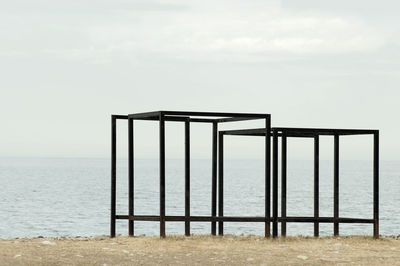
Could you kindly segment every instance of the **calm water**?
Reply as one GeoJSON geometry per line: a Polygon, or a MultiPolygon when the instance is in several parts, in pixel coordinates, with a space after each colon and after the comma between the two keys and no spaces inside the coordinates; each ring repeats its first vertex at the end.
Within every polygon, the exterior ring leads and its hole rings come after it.
{"type": "MultiPolygon", "coordinates": [[[[0,197],[0,238],[36,236],[88,236],[105,235],[109,233],[110,165],[109,159],[42,159],[0,158],[0,179],[2,186],[0,197]]],[[[263,161],[231,160],[226,162],[225,171],[225,215],[264,215],[264,198],[263,161]]],[[[372,163],[365,161],[341,161],[340,203],[341,216],[367,218],[372,218],[372,163]]],[[[381,224],[381,235],[400,235],[400,162],[381,162],[381,202],[380,206],[381,224]]],[[[288,215],[313,216],[313,191],[313,161],[288,161],[288,215]]],[[[137,160],[135,172],[135,214],[158,215],[158,160],[137,160]]],[[[192,160],[191,203],[191,214],[196,215],[210,215],[211,164],[209,160],[192,160]]],[[[183,160],[168,160],[166,167],[167,180],[166,189],[166,215],[184,215],[184,168],[183,160]]],[[[332,195],[333,171],[331,161],[320,161],[320,216],[329,216],[333,214],[332,195]]],[[[127,160],[119,160],[118,165],[118,198],[117,214],[127,214],[127,160]]],[[[263,234],[263,223],[226,223],[225,232],[236,234],[263,234]]],[[[135,222],[135,234],[158,235],[158,222],[135,222]]],[[[344,234],[372,234],[372,225],[349,225],[343,224],[340,232],[344,234]]],[[[312,235],[313,224],[294,224],[290,223],[287,230],[290,235],[303,234],[312,235]]],[[[167,224],[167,234],[184,234],[184,223],[176,222],[167,224]]],[[[192,232],[197,233],[210,233],[210,223],[192,223],[192,232]]],[[[127,234],[127,221],[119,220],[117,224],[117,233],[127,234]]],[[[321,235],[332,233],[332,225],[321,224],[321,235]]]]}

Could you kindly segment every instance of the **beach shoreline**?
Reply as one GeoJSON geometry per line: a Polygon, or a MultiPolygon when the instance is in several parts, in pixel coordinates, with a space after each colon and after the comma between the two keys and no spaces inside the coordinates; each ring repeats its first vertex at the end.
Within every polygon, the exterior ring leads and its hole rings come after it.
{"type": "Polygon", "coordinates": [[[258,236],[239,236],[227,235],[223,237],[203,235],[196,235],[191,237],[177,236],[169,236],[165,239],[146,236],[133,237],[119,236],[114,238],[105,237],[73,237],[0,239],[0,259],[4,265],[142,265],[185,265],[189,264],[202,265],[215,265],[219,264],[240,265],[248,264],[255,265],[278,265],[297,264],[318,265],[325,264],[400,265],[400,240],[396,237],[384,237],[377,239],[365,236],[325,237],[317,238],[300,236],[274,239],[268,239],[258,236]]]}

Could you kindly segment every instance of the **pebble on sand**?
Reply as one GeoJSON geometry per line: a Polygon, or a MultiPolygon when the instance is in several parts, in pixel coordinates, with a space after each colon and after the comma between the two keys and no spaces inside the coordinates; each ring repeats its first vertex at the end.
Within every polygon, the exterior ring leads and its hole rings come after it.
{"type": "Polygon", "coordinates": [[[42,241],[41,244],[46,245],[52,245],[53,246],[57,244],[54,242],[49,241],[45,240],[47,241],[42,241]]]}
{"type": "Polygon", "coordinates": [[[308,257],[303,255],[299,255],[296,257],[303,260],[307,260],[308,258],[308,257]]]}

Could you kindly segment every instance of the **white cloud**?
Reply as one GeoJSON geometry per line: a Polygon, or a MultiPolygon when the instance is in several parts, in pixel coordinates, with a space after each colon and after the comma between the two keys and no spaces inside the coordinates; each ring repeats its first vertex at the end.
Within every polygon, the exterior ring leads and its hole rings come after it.
{"type": "Polygon", "coordinates": [[[366,52],[378,49],[385,44],[385,36],[377,30],[360,20],[338,17],[323,17],[316,14],[301,15],[287,12],[283,9],[274,7],[263,10],[246,10],[246,14],[239,9],[230,9],[228,13],[220,10],[216,12],[200,11],[183,12],[172,15],[156,13],[143,15],[135,14],[140,22],[130,22],[122,20],[118,22],[101,25],[95,25],[89,28],[89,33],[94,44],[132,53],[151,53],[164,54],[168,56],[184,57],[193,59],[211,56],[217,56],[239,57],[255,55],[261,56],[275,53],[298,54],[329,54],[366,52]]]}
{"type": "MultiPolygon", "coordinates": [[[[33,39],[28,33],[25,42],[32,47],[40,47],[41,53],[73,60],[90,60],[94,62],[105,62],[121,56],[130,59],[149,54],[153,55],[194,60],[254,60],[263,60],[274,55],[308,55],[358,53],[374,51],[382,47],[386,42],[387,36],[359,18],[342,17],[338,15],[323,15],[316,13],[301,13],[280,7],[279,1],[272,1],[266,4],[262,1],[256,1],[252,4],[235,1],[211,3],[200,4],[196,2],[168,1],[171,6],[188,6],[168,12],[167,10],[158,8],[150,9],[128,9],[123,12],[85,16],[73,17],[76,21],[71,25],[69,21],[54,18],[50,13],[47,18],[43,13],[41,22],[44,26],[36,27],[43,31],[34,34],[46,36],[49,41],[44,43],[43,38],[33,39]],[[50,38],[55,34],[61,35],[67,33],[67,37],[50,38]],[[52,21],[50,29],[47,25],[48,20],[52,21]],[[70,25],[67,31],[64,25],[70,25]],[[61,33],[56,32],[57,26],[61,33]]],[[[28,53],[32,53],[32,48],[28,48],[28,53]]],[[[0,54],[8,52],[3,50],[0,54]]]]}

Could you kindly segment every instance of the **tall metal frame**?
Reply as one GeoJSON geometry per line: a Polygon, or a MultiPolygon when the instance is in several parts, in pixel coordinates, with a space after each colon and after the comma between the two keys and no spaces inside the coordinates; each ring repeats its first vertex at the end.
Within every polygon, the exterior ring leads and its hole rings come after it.
{"type": "MultiPolygon", "coordinates": [[[[369,223],[373,224],[373,234],[375,238],[379,238],[379,130],[343,129],[300,128],[282,128],[272,127],[273,149],[273,174],[272,183],[273,199],[272,203],[273,207],[272,213],[273,237],[277,237],[278,233],[278,222],[281,222],[281,235],[286,237],[286,223],[291,222],[295,222],[314,223],[314,236],[319,237],[319,223],[333,223],[335,236],[339,236],[339,223],[369,223]],[[373,135],[374,139],[373,144],[373,219],[353,218],[339,217],[339,137],[346,135],[373,135]],[[287,169],[287,137],[306,138],[314,138],[314,217],[298,217],[300,216],[287,217],[286,213],[287,179],[286,181],[287,169]],[[334,184],[333,199],[334,211],[332,217],[319,217],[319,138],[321,135],[334,136],[334,184]],[[278,216],[278,137],[281,137],[281,217],[278,216]]],[[[255,136],[264,136],[265,128],[259,129],[229,130],[220,132],[220,138],[224,135],[255,136]]],[[[223,157],[220,157],[220,165],[223,165],[223,157]]],[[[219,178],[223,179],[223,174],[219,178]]]]}
{"type": "MultiPolygon", "coordinates": [[[[265,174],[266,184],[266,195],[269,195],[270,188],[270,151],[271,147],[270,140],[271,114],[239,113],[205,112],[169,111],[158,111],[154,112],[150,112],[125,115],[111,115],[112,124],[111,139],[111,213],[110,236],[114,237],[116,233],[116,220],[121,219],[128,220],[129,235],[134,236],[134,221],[160,221],[160,237],[165,237],[165,223],[168,221],[178,221],[185,222],[185,235],[190,235],[190,222],[211,222],[211,234],[216,236],[216,223],[219,222],[219,235],[223,234],[223,221],[229,221],[236,222],[249,221],[249,217],[223,217],[223,205],[219,205],[217,217],[217,166],[218,124],[221,123],[261,119],[265,119],[265,127],[264,131],[266,154],[265,174]],[[159,175],[160,189],[160,215],[135,215],[134,209],[134,120],[150,120],[159,122],[159,155],[160,171],[159,175]],[[190,216],[190,124],[191,122],[212,124],[212,161],[211,216],[190,216]],[[185,122],[185,216],[168,216],[165,212],[165,121],[185,122]],[[128,120],[128,143],[129,147],[128,174],[128,195],[128,215],[116,215],[116,144],[117,120],[128,120]]],[[[265,235],[270,237],[270,219],[269,215],[270,205],[269,196],[266,199],[266,216],[256,219],[261,219],[265,224],[265,235]]],[[[221,185],[218,192],[219,199],[223,198],[223,190],[221,185]]],[[[223,167],[218,170],[223,172],[223,167]]]]}

